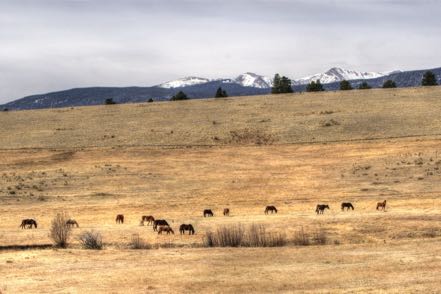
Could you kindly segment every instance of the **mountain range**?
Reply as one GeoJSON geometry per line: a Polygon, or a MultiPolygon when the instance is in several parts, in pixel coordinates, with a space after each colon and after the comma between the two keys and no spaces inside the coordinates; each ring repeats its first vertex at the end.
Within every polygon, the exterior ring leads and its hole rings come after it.
{"type": "Polygon", "coordinates": [[[249,72],[242,74],[233,79],[210,79],[198,77],[187,77],[171,81],[158,85],[159,87],[168,89],[175,88],[180,88],[185,87],[212,82],[227,83],[234,83],[244,87],[251,87],[264,89],[265,88],[271,88],[272,82],[270,78],[253,73],[249,72]]]}
{"type": "MultiPolygon", "coordinates": [[[[192,76],[163,83],[157,86],[164,88],[179,88],[212,82],[229,83],[235,83],[245,87],[266,88],[271,88],[272,84],[271,78],[253,73],[247,72],[233,79],[210,79],[192,76]]],[[[390,73],[368,72],[360,72],[334,67],[323,73],[319,73],[314,75],[298,79],[292,80],[292,85],[304,85],[309,83],[312,81],[320,80],[322,84],[337,82],[344,80],[369,79],[381,77],[389,74],[390,73]]]]}
{"type": "MultiPolygon", "coordinates": [[[[213,97],[218,87],[222,87],[231,96],[258,95],[271,93],[271,78],[248,72],[233,78],[212,79],[197,77],[188,77],[163,83],[155,86],[147,87],[100,87],[78,88],[29,96],[1,105],[3,109],[15,110],[49,108],[66,107],[103,104],[105,100],[110,98],[117,103],[125,103],[144,102],[150,99],[157,101],[167,100],[178,91],[183,90],[190,98],[202,98],[213,97]]],[[[291,81],[295,92],[305,91],[306,85],[311,81],[320,80],[324,86],[325,90],[339,90],[339,81],[348,80],[355,88],[363,81],[367,81],[372,88],[379,88],[388,79],[394,80],[398,87],[406,87],[419,86],[423,75],[426,70],[402,71],[396,71],[384,73],[374,72],[360,72],[334,67],[323,73],[318,74],[291,81]]],[[[441,68],[430,69],[437,77],[439,85],[441,82],[441,68]]]]}

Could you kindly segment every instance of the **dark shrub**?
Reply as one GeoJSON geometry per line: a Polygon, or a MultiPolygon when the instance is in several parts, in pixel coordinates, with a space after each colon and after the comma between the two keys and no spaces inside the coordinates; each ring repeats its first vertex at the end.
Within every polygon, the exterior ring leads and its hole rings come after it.
{"type": "Polygon", "coordinates": [[[397,87],[395,82],[391,80],[388,80],[384,82],[383,87],[384,88],[395,88],[397,87]]]}
{"type": "Polygon", "coordinates": [[[85,231],[79,236],[79,240],[82,245],[83,249],[90,249],[101,250],[103,247],[102,237],[100,233],[95,231],[85,231]]]}
{"type": "Polygon", "coordinates": [[[422,80],[422,86],[436,86],[438,84],[436,78],[435,74],[433,72],[429,71],[428,71],[424,73],[422,80]]]}
{"type": "Polygon", "coordinates": [[[105,100],[105,105],[111,105],[116,104],[115,100],[114,102],[112,98],[108,98],[106,99],[105,100]]]}
{"type": "Polygon", "coordinates": [[[179,91],[179,92],[170,98],[170,102],[171,101],[188,100],[189,99],[186,94],[182,91],[179,91]]]}

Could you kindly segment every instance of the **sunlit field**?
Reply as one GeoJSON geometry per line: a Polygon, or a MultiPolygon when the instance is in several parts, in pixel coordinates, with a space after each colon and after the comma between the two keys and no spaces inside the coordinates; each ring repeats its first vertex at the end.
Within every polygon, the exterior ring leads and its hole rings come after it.
{"type": "Polygon", "coordinates": [[[421,88],[280,95],[56,109],[0,113],[0,249],[0,289],[3,293],[50,292],[82,293],[87,292],[248,292],[297,291],[342,292],[347,291],[436,292],[440,284],[441,254],[441,143],[441,88],[436,87],[429,89],[421,88]],[[267,233],[281,235],[287,243],[280,247],[207,248],[206,234],[221,228],[254,225],[263,225],[267,233]],[[69,247],[64,249],[43,246],[52,244],[49,234],[52,218],[61,211],[78,221],[80,228],[73,228],[69,247]],[[101,251],[83,249],[77,237],[85,230],[94,230],[102,235],[104,247],[101,251]],[[174,231],[175,235],[159,235],[148,225],[139,225],[143,214],[167,220],[174,231]],[[131,249],[130,244],[134,234],[143,239],[151,249],[131,249]],[[19,229],[21,219],[32,218],[38,221],[37,229],[19,229]],[[195,235],[180,235],[179,225],[191,223],[197,231],[195,235]],[[319,215],[315,211],[317,204],[328,204],[330,209],[319,215]],[[275,205],[279,213],[265,215],[266,205],[275,205]],[[341,211],[341,202],[351,202],[355,210],[341,211]],[[115,224],[116,214],[125,215],[125,224],[115,224]],[[376,210],[377,202],[387,201],[386,210],[376,210]],[[214,217],[203,217],[203,209],[212,209],[214,217]],[[309,244],[298,244],[299,235],[309,240],[309,244]],[[224,207],[230,209],[229,217],[222,214],[224,207]]]}

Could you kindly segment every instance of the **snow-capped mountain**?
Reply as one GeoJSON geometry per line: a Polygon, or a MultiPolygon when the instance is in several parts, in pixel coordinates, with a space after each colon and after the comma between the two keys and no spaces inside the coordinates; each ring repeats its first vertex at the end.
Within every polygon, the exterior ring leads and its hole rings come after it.
{"type": "MultiPolygon", "coordinates": [[[[272,87],[272,79],[268,77],[249,72],[246,72],[233,79],[210,79],[191,76],[167,82],[159,85],[159,87],[168,89],[185,87],[208,83],[215,81],[223,83],[231,83],[240,85],[246,87],[252,87],[262,89],[267,89],[272,87]]],[[[372,79],[382,77],[392,73],[397,73],[401,71],[386,72],[382,73],[378,72],[361,72],[334,67],[323,73],[319,73],[314,75],[292,80],[292,86],[309,84],[312,81],[320,80],[322,84],[337,82],[344,80],[372,79]]]]}
{"type": "Polygon", "coordinates": [[[369,79],[381,77],[386,75],[389,73],[369,72],[359,72],[352,70],[350,70],[334,67],[323,73],[320,73],[310,76],[299,79],[293,80],[293,85],[298,85],[307,84],[313,81],[319,80],[323,84],[342,81],[343,80],[369,79]]]}
{"type": "MultiPolygon", "coordinates": [[[[49,108],[68,107],[105,104],[106,99],[112,98],[116,103],[134,103],[150,101],[150,100],[159,101],[169,100],[172,96],[176,94],[177,89],[157,86],[149,87],[98,87],[78,88],[28,96],[5,104],[0,106],[0,109],[16,110],[49,108]]],[[[251,74],[241,78],[233,79],[220,79],[212,80],[200,78],[189,78],[162,84],[169,87],[185,85],[188,80],[194,85],[183,91],[192,99],[196,99],[213,97],[220,84],[230,97],[241,96],[262,95],[266,95],[271,92],[269,88],[245,87],[238,83],[243,83],[248,86],[251,74]]],[[[368,80],[369,85],[373,88],[381,88],[386,80],[391,79],[397,84],[397,87],[413,87],[420,86],[423,75],[429,70],[436,75],[438,83],[441,84],[441,67],[436,68],[407,71],[392,71],[387,75],[380,73],[381,77],[373,78],[368,80]]],[[[339,80],[335,82],[323,85],[326,91],[334,91],[340,89],[339,80]]],[[[294,92],[301,92],[305,91],[305,85],[293,85],[294,92]]],[[[359,73],[356,77],[370,78],[372,75],[359,73]]],[[[340,75],[339,79],[343,78],[350,79],[355,76],[348,76],[340,75]]],[[[357,85],[361,80],[357,79],[351,82],[357,85]]]]}
{"type": "Polygon", "coordinates": [[[176,88],[189,86],[207,83],[210,82],[210,79],[203,78],[197,77],[186,77],[179,79],[175,80],[166,82],[159,85],[159,87],[164,88],[176,88]]]}
{"type": "Polygon", "coordinates": [[[235,79],[234,80],[236,83],[246,87],[265,88],[269,88],[272,86],[272,82],[270,78],[252,73],[248,72],[240,75],[235,79]]]}
{"type": "Polygon", "coordinates": [[[204,84],[209,82],[216,81],[223,83],[233,83],[238,84],[245,87],[251,87],[258,88],[262,89],[271,87],[272,83],[270,78],[264,76],[249,72],[242,74],[237,77],[233,79],[225,78],[227,79],[210,79],[198,77],[187,77],[171,81],[158,85],[159,87],[171,89],[172,88],[177,88],[191,86],[200,84],[204,84]]]}

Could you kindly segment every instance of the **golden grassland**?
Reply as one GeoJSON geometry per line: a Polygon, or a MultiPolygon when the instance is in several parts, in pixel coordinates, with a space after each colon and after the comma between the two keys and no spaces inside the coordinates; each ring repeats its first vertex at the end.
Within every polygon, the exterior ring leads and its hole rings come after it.
{"type": "Polygon", "coordinates": [[[71,248],[38,250],[0,250],[0,291],[7,293],[42,292],[88,293],[167,292],[249,292],[294,291],[343,292],[347,291],[436,292],[440,281],[441,219],[441,115],[441,88],[433,88],[357,91],[249,97],[192,101],[86,107],[0,113],[0,246],[48,244],[50,223],[56,212],[65,211],[79,222],[80,228],[74,228],[71,248]],[[289,246],[273,248],[202,248],[204,234],[222,225],[243,224],[265,224],[267,231],[284,233],[289,241],[301,230],[310,234],[319,230],[326,233],[327,244],[322,246],[289,246]],[[192,223],[196,230],[195,236],[181,235],[158,236],[151,227],[139,225],[141,216],[150,214],[168,220],[177,233],[180,223],[192,223]],[[106,248],[100,252],[81,249],[76,238],[82,231],[91,229],[101,231],[106,248]],[[134,233],[162,248],[149,250],[130,250],[127,245],[134,233]],[[38,229],[22,230],[18,227],[22,218],[36,218],[39,224],[38,229]],[[330,204],[331,209],[318,217],[314,211],[318,203],[330,204]],[[342,212],[339,205],[342,201],[354,203],[355,211],[342,212]],[[278,215],[264,215],[265,205],[275,205],[279,210],[278,215]],[[376,203],[385,199],[389,202],[386,212],[375,210],[376,203]],[[115,216],[121,212],[127,218],[124,225],[115,225],[115,216]],[[215,218],[202,218],[204,208],[213,209],[215,218]],[[231,217],[221,216],[224,207],[231,208],[231,217]]]}
{"type": "MultiPolygon", "coordinates": [[[[0,113],[0,147],[10,149],[33,148],[64,148],[124,146],[168,145],[229,145],[236,142],[231,136],[231,131],[242,133],[244,129],[251,129],[259,134],[271,136],[274,143],[283,144],[340,141],[425,135],[441,135],[440,127],[441,92],[439,87],[425,88],[395,89],[377,89],[366,91],[348,91],[243,97],[237,98],[193,100],[186,101],[82,107],[0,113]],[[328,123],[331,127],[322,127],[328,123]]],[[[239,143],[255,143],[250,140],[244,140],[239,143]]]]}

